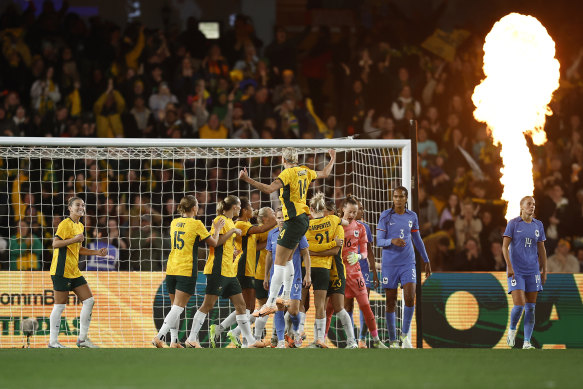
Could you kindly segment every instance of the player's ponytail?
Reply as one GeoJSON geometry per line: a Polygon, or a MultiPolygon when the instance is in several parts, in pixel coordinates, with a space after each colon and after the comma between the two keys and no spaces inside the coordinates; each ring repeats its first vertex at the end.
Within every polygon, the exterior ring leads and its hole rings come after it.
{"type": "Polygon", "coordinates": [[[327,209],[326,206],[325,196],[323,192],[317,192],[312,198],[310,201],[310,208],[314,210],[317,213],[321,213],[325,211],[327,209]]]}
{"type": "Polygon", "coordinates": [[[354,195],[350,194],[348,195],[347,195],[343,202],[342,207],[343,209],[348,204],[357,205],[355,206],[360,207],[359,201],[358,200],[354,195]]]}
{"type": "Polygon", "coordinates": [[[225,211],[227,211],[231,210],[234,205],[236,205],[237,201],[239,200],[237,196],[231,195],[229,195],[224,199],[220,201],[217,205],[217,214],[219,215],[223,215],[225,211]]]}
{"type": "Polygon", "coordinates": [[[195,196],[191,195],[186,195],[188,196],[183,197],[180,202],[177,208],[178,212],[181,214],[188,213],[192,211],[194,207],[198,206],[198,202],[195,196]]]}
{"type": "Polygon", "coordinates": [[[260,209],[257,214],[257,219],[259,223],[260,224],[264,224],[264,220],[267,216],[270,211],[273,212],[273,210],[269,207],[264,207],[260,209]]]}

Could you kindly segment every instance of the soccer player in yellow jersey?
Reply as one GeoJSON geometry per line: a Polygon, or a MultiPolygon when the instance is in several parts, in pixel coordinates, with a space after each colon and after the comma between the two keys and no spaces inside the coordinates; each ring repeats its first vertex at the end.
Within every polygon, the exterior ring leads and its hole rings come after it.
{"type": "MultiPolygon", "coordinates": [[[[235,249],[234,245],[235,235],[241,236],[241,231],[234,226],[233,218],[240,214],[241,204],[237,196],[229,195],[217,205],[217,217],[214,222],[215,224],[219,218],[224,220],[224,225],[220,232],[220,238],[226,235],[223,243],[215,248],[211,247],[208,259],[204,268],[207,283],[204,301],[194,316],[191,331],[185,345],[191,348],[202,348],[197,340],[199,331],[208,313],[214,306],[219,296],[230,299],[236,310],[236,319],[245,341],[243,346],[251,348],[258,347],[263,347],[263,343],[257,345],[251,331],[249,318],[246,312],[241,287],[237,278],[237,264],[234,260],[235,249]]],[[[210,233],[214,235],[214,223],[210,233]]]]}
{"type": "MultiPolygon", "coordinates": [[[[235,228],[242,230],[241,236],[235,239],[235,248],[242,253],[238,256],[237,271],[237,278],[241,286],[243,295],[246,305],[246,312],[249,316],[255,308],[255,287],[254,283],[257,264],[257,235],[269,231],[275,226],[276,222],[275,217],[270,207],[264,211],[263,224],[254,226],[249,221],[253,215],[253,209],[247,197],[240,197],[241,207],[240,215],[235,223],[235,228]]],[[[218,325],[211,325],[209,337],[213,348],[220,337],[221,333],[226,329],[230,328],[235,322],[236,311],[234,311],[218,325]]],[[[237,332],[229,331],[228,336],[235,345],[239,345],[237,332]]],[[[254,317],[252,317],[250,322],[254,322],[254,317]]]]}
{"type": "Polygon", "coordinates": [[[158,348],[164,348],[164,339],[169,329],[171,334],[171,348],[183,348],[178,341],[178,332],[180,317],[185,308],[188,301],[195,291],[197,277],[198,247],[201,241],[212,247],[216,247],[227,239],[225,234],[219,240],[219,234],[225,223],[224,219],[217,219],[213,225],[214,233],[212,237],[201,221],[195,219],[198,212],[198,201],[193,195],[187,195],[179,202],[178,211],[182,216],[171,221],[170,235],[172,247],[168,260],[166,274],[166,284],[172,306],[157,336],[152,340],[152,344],[158,348]]]}
{"type": "MultiPolygon", "coordinates": [[[[327,294],[331,278],[331,271],[334,260],[334,256],[340,252],[343,242],[342,238],[335,235],[342,229],[342,221],[339,217],[332,214],[325,216],[326,204],[323,193],[319,192],[310,200],[310,211],[313,218],[309,222],[309,228],[306,235],[309,245],[309,250],[311,261],[311,276],[314,292],[315,320],[315,347],[326,348],[325,339],[326,316],[325,307],[327,294]]],[[[349,316],[347,321],[351,322],[349,316]]]]}
{"type": "Polygon", "coordinates": [[[92,293],[85,279],[82,275],[79,268],[79,255],[92,255],[103,256],[107,255],[107,249],[103,248],[99,250],[90,250],[81,246],[84,239],[84,227],[80,220],[85,214],[85,203],[80,197],[71,197],[68,202],[69,217],[63,220],[58,226],[52,245],[54,249],[50,272],[55,294],[55,302],[50,317],[50,333],[49,348],[67,348],[58,342],[62,313],[66,306],[70,291],[74,292],[83,304],[80,315],[80,326],[79,335],[76,345],[81,348],[97,348],[87,337],[94,301],[92,293]]]}
{"type": "MultiPolygon", "coordinates": [[[[304,166],[298,166],[298,154],[295,148],[284,148],[282,152],[282,160],[284,169],[277,178],[269,185],[258,182],[248,176],[246,169],[240,170],[239,178],[265,193],[270,194],[278,189],[285,221],[277,242],[275,257],[274,272],[270,285],[269,296],[266,303],[255,315],[260,316],[268,315],[277,311],[276,300],[280,289],[284,282],[289,283],[293,282],[294,269],[291,260],[301,238],[307,233],[309,221],[309,208],[306,204],[307,191],[310,184],[315,178],[327,178],[331,172],[335,162],[336,156],[335,150],[329,150],[330,160],[324,170],[316,172],[304,166]]],[[[289,305],[289,295],[284,295],[281,302],[285,305],[289,305]]]]}

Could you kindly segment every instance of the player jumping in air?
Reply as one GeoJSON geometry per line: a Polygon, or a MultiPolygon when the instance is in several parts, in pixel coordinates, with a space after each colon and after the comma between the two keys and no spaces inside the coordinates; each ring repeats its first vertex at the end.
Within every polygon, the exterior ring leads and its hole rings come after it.
{"type": "Polygon", "coordinates": [[[415,212],[406,209],[408,194],[406,187],[400,186],[393,190],[393,208],[383,211],[380,216],[377,228],[377,246],[382,247],[382,286],[385,290],[386,296],[386,321],[392,347],[397,347],[395,311],[397,296],[397,288],[400,283],[404,291],[404,298],[405,302],[403,324],[401,339],[404,348],[413,348],[408,336],[415,307],[416,277],[416,266],[413,245],[414,244],[425,263],[426,279],[431,273],[431,268],[424,244],[420,236],[418,218],[415,212]]]}
{"type": "MultiPolygon", "coordinates": [[[[294,269],[291,261],[292,256],[300,241],[308,229],[309,219],[309,207],[305,204],[309,185],[315,178],[327,178],[331,172],[336,158],[336,150],[328,150],[331,158],[324,170],[316,172],[304,166],[298,166],[298,154],[295,148],[285,148],[282,152],[282,160],[285,169],[280,173],[279,177],[269,185],[258,182],[249,177],[246,168],[239,172],[239,178],[267,194],[279,190],[282,208],[285,221],[277,243],[274,268],[274,274],[271,280],[269,295],[267,302],[256,314],[262,316],[271,314],[277,311],[276,301],[278,293],[285,280],[293,280],[294,269]]],[[[289,305],[289,296],[284,295],[282,301],[285,305],[289,305]]]]}
{"type": "Polygon", "coordinates": [[[535,322],[535,308],[538,292],[543,290],[542,285],[546,282],[547,268],[547,255],[544,243],[546,238],[542,222],[534,218],[535,204],[534,197],[526,196],[520,200],[520,216],[510,220],[504,233],[503,244],[503,254],[507,265],[508,293],[512,295],[514,305],[511,312],[510,328],[508,332],[507,345],[514,348],[517,329],[517,325],[524,309],[524,338],[523,349],[534,349],[530,342],[535,322]]]}

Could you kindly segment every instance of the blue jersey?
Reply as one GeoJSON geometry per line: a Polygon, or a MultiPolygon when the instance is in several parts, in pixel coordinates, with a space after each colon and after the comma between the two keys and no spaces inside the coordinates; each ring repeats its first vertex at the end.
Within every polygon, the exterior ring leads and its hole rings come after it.
{"type": "MultiPolygon", "coordinates": [[[[302,277],[301,266],[302,260],[300,250],[310,247],[305,236],[302,236],[298,246],[294,253],[292,258],[294,269],[294,279],[293,283],[302,283],[302,277]]],[[[270,251],[272,255],[272,264],[270,273],[273,277],[275,257],[277,242],[278,237],[280,232],[279,228],[275,228],[269,232],[266,244],[266,250],[270,251]]]]}
{"type": "Polygon", "coordinates": [[[401,215],[397,213],[392,209],[383,211],[380,217],[377,228],[377,246],[383,247],[382,254],[382,264],[383,268],[390,266],[399,266],[412,264],[416,264],[412,238],[412,232],[419,232],[418,218],[415,212],[407,210],[401,215]],[[391,239],[399,238],[403,239],[407,244],[403,247],[399,247],[391,244],[391,239]]]}
{"type": "Polygon", "coordinates": [[[514,272],[521,275],[531,275],[539,273],[538,250],[537,243],[546,241],[543,223],[534,218],[531,223],[527,223],[520,217],[516,217],[508,222],[504,235],[512,239],[509,246],[510,259],[514,272]]]}
{"type": "MultiPolygon", "coordinates": [[[[358,223],[362,224],[364,227],[366,232],[368,243],[369,241],[372,245],[373,239],[372,235],[369,225],[363,222],[358,221],[358,223]]],[[[360,252],[360,246],[358,252],[359,254],[360,252]]]]}
{"type": "Polygon", "coordinates": [[[106,248],[108,253],[104,257],[92,255],[87,257],[87,261],[85,271],[117,271],[119,260],[119,252],[117,248],[106,241],[100,240],[96,240],[88,245],[88,250],[99,250],[102,248],[106,248]]]}

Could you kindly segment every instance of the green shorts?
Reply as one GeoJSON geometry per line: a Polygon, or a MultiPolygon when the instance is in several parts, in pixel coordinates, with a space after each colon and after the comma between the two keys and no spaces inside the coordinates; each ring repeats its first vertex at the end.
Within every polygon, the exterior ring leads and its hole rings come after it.
{"type": "Polygon", "coordinates": [[[175,294],[176,290],[192,295],[194,294],[196,287],[197,276],[191,277],[187,276],[171,275],[166,275],[166,286],[169,294],[175,294]]]}
{"type": "Polygon", "coordinates": [[[296,248],[300,241],[303,236],[305,236],[309,226],[309,218],[307,214],[301,214],[297,216],[284,221],[282,229],[277,240],[277,244],[292,250],[296,248]]]}
{"type": "Polygon", "coordinates": [[[53,283],[53,289],[56,291],[71,291],[80,286],[87,284],[87,282],[83,276],[75,278],[67,278],[62,276],[54,275],[50,275],[53,283]]]}
{"type": "Polygon", "coordinates": [[[234,295],[242,293],[241,287],[236,277],[226,277],[219,275],[207,274],[206,277],[207,284],[205,292],[206,294],[220,296],[224,298],[228,298],[234,295]]]}
{"type": "Polygon", "coordinates": [[[330,270],[328,269],[315,267],[311,269],[311,275],[312,285],[314,290],[328,290],[330,278],[330,270]]]}
{"type": "Polygon", "coordinates": [[[331,277],[329,281],[328,290],[327,294],[328,296],[332,294],[340,294],[344,295],[345,293],[346,280],[343,274],[339,276],[331,277]]]}
{"type": "Polygon", "coordinates": [[[264,280],[255,279],[254,282],[255,287],[256,299],[267,299],[268,297],[268,292],[263,286],[263,284],[264,280]]]}
{"type": "Polygon", "coordinates": [[[253,289],[255,288],[254,277],[246,276],[242,275],[244,276],[238,276],[236,277],[239,282],[241,288],[244,289],[253,289]]]}

